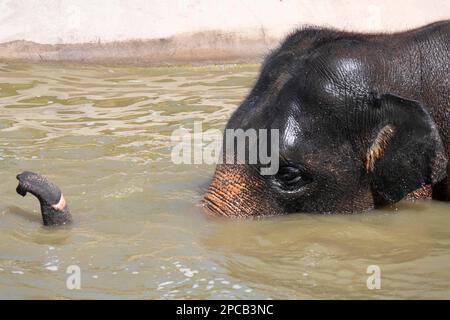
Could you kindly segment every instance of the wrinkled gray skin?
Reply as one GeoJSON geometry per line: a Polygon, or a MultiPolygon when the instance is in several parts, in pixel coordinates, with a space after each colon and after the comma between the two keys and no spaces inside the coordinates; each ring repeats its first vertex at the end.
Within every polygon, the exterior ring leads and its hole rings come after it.
{"type": "Polygon", "coordinates": [[[424,186],[431,186],[433,199],[450,201],[450,170],[448,162],[450,153],[450,21],[443,21],[410,31],[393,34],[358,34],[318,28],[307,28],[294,33],[266,59],[257,82],[249,94],[232,116],[227,125],[226,129],[280,129],[280,168],[277,174],[263,177],[259,172],[260,165],[218,165],[211,185],[205,196],[204,202],[209,212],[230,217],[250,217],[298,212],[330,213],[363,211],[399,201],[408,194],[424,186]]]}
{"type": "Polygon", "coordinates": [[[16,189],[17,193],[24,196],[29,192],[39,199],[44,226],[51,226],[64,225],[72,222],[72,218],[67,203],[61,208],[56,207],[60,202],[62,197],[62,193],[58,186],[53,183],[43,176],[32,172],[26,171],[16,176],[19,183],[16,189]]]}

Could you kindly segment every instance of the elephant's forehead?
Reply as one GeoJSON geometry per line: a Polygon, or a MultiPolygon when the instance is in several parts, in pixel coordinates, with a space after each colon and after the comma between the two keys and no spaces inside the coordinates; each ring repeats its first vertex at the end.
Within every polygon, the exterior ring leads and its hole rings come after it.
{"type": "Polygon", "coordinates": [[[279,128],[280,144],[280,154],[284,157],[289,159],[302,158],[322,154],[333,153],[336,148],[342,143],[340,136],[335,132],[339,124],[332,120],[336,117],[331,115],[325,110],[321,110],[325,112],[318,112],[316,108],[312,114],[310,108],[303,108],[300,104],[290,108],[284,113],[279,114],[273,121],[273,126],[279,128]]]}
{"type": "Polygon", "coordinates": [[[322,140],[328,135],[325,127],[313,117],[309,116],[297,116],[293,114],[289,114],[286,118],[282,126],[280,126],[280,148],[281,152],[290,153],[292,152],[297,153],[301,150],[305,152],[310,152],[317,151],[321,146],[322,140]]]}
{"type": "Polygon", "coordinates": [[[281,137],[282,141],[282,143],[286,148],[290,148],[294,146],[295,146],[296,142],[299,139],[303,138],[304,134],[304,131],[297,120],[293,115],[289,115],[287,118],[283,131],[283,133],[281,137]]]}

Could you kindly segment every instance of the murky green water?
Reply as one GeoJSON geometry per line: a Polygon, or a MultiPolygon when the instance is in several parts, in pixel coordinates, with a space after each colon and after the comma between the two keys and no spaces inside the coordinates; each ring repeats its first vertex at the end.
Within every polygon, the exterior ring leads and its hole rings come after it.
{"type": "Polygon", "coordinates": [[[450,298],[450,204],[435,202],[401,203],[394,207],[366,214],[333,216],[295,215],[258,221],[232,221],[205,218],[198,204],[213,172],[213,165],[175,165],[170,160],[171,132],[179,127],[191,128],[194,121],[203,121],[203,129],[222,128],[257,76],[258,66],[225,66],[146,68],[129,68],[1,65],[0,74],[0,298],[201,298],[450,298]],[[75,221],[71,228],[54,230],[42,227],[37,200],[30,196],[22,198],[15,193],[15,175],[25,169],[40,172],[60,184],[71,207],[75,221]],[[67,290],[66,285],[66,270],[71,264],[81,267],[81,290],[67,290]],[[381,290],[369,290],[366,285],[368,265],[378,265],[381,270],[381,290]]]}

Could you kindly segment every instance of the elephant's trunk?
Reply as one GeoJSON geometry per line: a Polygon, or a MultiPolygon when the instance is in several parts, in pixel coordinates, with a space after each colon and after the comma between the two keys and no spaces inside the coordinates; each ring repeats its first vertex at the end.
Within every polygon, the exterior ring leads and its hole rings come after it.
{"type": "Polygon", "coordinates": [[[48,226],[63,225],[71,222],[72,218],[67,204],[61,191],[58,186],[51,182],[44,176],[34,173],[26,171],[16,176],[19,182],[16,190],[18,194],[25,196],[29,192],[39,199],[44,226],[48,226]]]}
{"type": "Polygon", "coordinates": [[[208,209],[209,213],[233,218],[256,217],[281,214],[283,212],[278,203],[272,196],[266,183],[256,171],[245,165],[226,165],[222,164],[217,166],[213,180],[204,198],[204,206],[208,209]]]}

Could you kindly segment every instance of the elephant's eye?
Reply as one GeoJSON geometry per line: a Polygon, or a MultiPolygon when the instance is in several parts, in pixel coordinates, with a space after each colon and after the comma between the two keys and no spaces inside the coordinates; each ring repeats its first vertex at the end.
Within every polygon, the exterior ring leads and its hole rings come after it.
{"type": "Polygon", "coordinates": [[[311,182],[310,178],[304,171],[297,167],[293,166],[281,166],[278,172],[275,176],[275,183],[280,187],[289,191],[295,190],[311,182]]]}

